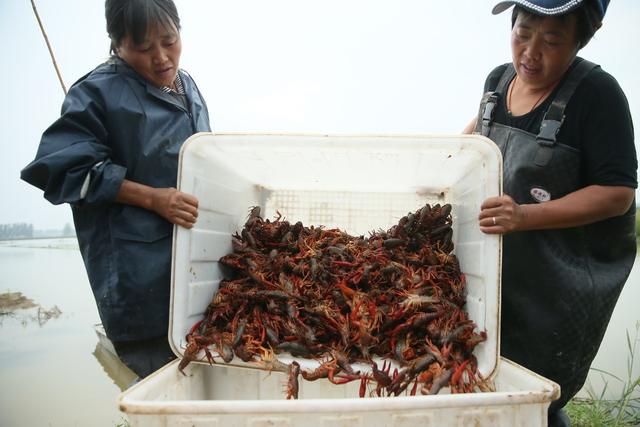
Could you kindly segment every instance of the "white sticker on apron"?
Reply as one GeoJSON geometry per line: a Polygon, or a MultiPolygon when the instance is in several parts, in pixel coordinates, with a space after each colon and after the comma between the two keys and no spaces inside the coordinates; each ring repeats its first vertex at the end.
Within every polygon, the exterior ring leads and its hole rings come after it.
{"type": "Polygon", "coordinates": [[[549,192],[543,189],[534,187],[535,188],[531,188],[530,193],[533,198],[538,202],[545,202],[550,200],[551,196],[549,192]]]}

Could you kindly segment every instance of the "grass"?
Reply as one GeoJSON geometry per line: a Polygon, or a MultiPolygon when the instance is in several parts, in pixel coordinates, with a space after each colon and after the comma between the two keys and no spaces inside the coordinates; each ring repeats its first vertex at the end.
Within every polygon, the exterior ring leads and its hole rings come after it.
{"type": "Polygon", "coordinates": [[[603,376],[623,383],[622,393],[618,400],[605,400],[604,396],[606,392],[608,383],[605,379],[605,386],[598,396],[589,384],[586,389],[589,398],[574,398],[566,405],[566,410],[572,422],[572,427],[625,427],[640,426],[640,376],[633,378],[633,370],[640,329],[640,320],[636,325],[635,339],[631,341],[628,330],[626,335],[629,354],[627,365],[627,380],[625,381],[610,373],[594,368],[592,370],[600,372],[603,376]]]}

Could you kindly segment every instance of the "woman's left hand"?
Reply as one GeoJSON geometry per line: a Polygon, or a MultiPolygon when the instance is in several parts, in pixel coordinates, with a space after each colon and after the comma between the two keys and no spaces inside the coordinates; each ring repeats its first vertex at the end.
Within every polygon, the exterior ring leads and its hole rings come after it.
{"type": "Polygon", "coordinates": [[[502,234],[518,230],[520,225],[524,220],[524,209],[518,204],[508,195],[487,198],[481,205],[481,211],[479,215],[479,223],[481,231],[488,234],[502,234]]]}
{"type": "Polygon", "coordinates": [[[122,183],[116,198],[116,202],[137,206],[153,211],[173,224],[179,225],[186,228],[192,228],[197,219],[198,213],[198,199],[194,196],[180,191],[174,188],[155,188],[125,179],[122,183]]]}
{"type": "Polygon", "coordinates": [[[631,187],[591,185],[578,190],[563,197],[542,203],[518,204],[508,195],[487,198],[482,204],[479,219],[479,225],[482,232],[489,234],[502,234],[517,231],[531,230],[558,229],[584,225],[625,214],[632,205],[636,191],[631,187]]]}
{"type": "Polygon", "coordinates": [[[193,227],[197,219],[198,213],[198,199],[192,195],[182,192],[174,188],[157,188],[152,190],[151,195],[151,209],[159,215],[172,223],[189,229],[193,227]]]}

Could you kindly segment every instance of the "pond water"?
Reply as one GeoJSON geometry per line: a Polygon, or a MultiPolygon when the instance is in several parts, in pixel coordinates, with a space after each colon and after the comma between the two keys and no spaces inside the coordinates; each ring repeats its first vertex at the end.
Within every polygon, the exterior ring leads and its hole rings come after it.
{"type": "MultiPolygon", "coordinates": [[[[124,415],[117,408],[116,400],[118,395],[133,379],[131,372],[123,368],[99,342],[93,326],[100,322],[81,258],[74,239],[60,239],[7,242],[0,242],[0,293],[20,292],[40,306],[40,317],[37,309],[19,310],[9,315],[0,313],[0,383],[4,386],[0,398],[0,426],[113,426],[123,423],[124,415]],[[48,318],[43,312],[56,313],[58,308],[61,314],[48,318]]],[[[640,267],[637,262],[618,303],[602,346],[593,366],[623,379],[627,378],[628,350],[626,332],[634,339],[636,323],[640,320],[637,304],[640,299],[640,267]]],[[[609,376],[607,397],[618,398],[621,383],[609,376]]],[[[602,375],[594,370],[588,379],[598,393],[602,386],[602,375]]],[[[635,377],[640,376],[640,353],[633,368],[635,377]]],[[[636,350],[640,350],[640,343],[636,343],[636,350]]]]}
{"type": "Polygon", "coordinates": [[[10,315],[0,315],[0,382],[3,388],[0,398],[0,425],[5,427],[22,426],[114,426],[122,422],[123,415],[117,408],[116,399],[120,389],[118,382],[126,381],[126,374],[110,371],[109,354],[100,346],[92,325],[100,322],[81,258],[74,239],[38,240],[0,244],[0,292],[20,292],[47,311],[57,307],[61,313],[57,318],[38,315],[38,309],[20,310],[10,315]],[[11,248],[10,244],[22,246],[11,248]]]}

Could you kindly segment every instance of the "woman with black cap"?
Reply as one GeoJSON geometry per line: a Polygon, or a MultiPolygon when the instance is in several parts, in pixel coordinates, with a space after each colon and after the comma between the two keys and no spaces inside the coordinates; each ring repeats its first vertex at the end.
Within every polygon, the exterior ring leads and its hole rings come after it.
{"type": "Polygon", "coordinates": [[[119,357],[140,377],[145,377],[175,357],[168,343],[170,277],[173,224],[192,228],[198,213],[198,200],[193,196],[176,190],[179,151],[183,142],[195,132],[210,130],[207,106],[192,78],[178,66],[181,54],[180,21],[173,0],[106,0],[105,9],[107,28],[113,56],[75,83],[64,100],[61,117],[44,132],[35,159],[21,172],[22,179],[44,190],[45,198],[54,204],[69,203],[72,209],[79,246],[103,325],[119,357]]]}
{"type": "Polygon", "coordinates": [[[626,97],[614,78],[598,66],[576,56],[601,26],[609,0],[516,0],[499,2],[492,11],[497,14],[513,6],[511,40],[512,62],[498,67],[489,74],[478,115],[464,131],[486,135],[499,146],[503,156],[504,195],[484,200],[479,217],[480,230],[489,234],[503,234],[501,354],[560,384],[562,397],[550,405],[549,426],[569,425],[568,419],[561,409],[583,386],[591,363],[597,352],[615,304],[634,262],[636,250],[634,201],[637,165],[632,122],[626,97]]]}

